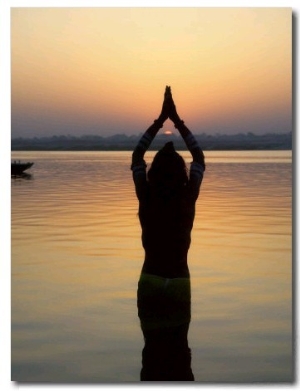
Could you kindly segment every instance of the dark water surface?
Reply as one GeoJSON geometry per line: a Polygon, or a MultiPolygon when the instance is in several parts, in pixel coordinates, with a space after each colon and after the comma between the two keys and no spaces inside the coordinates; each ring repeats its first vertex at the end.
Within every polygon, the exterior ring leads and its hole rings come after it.
{"type": "MultiPolygon", "coordinates": [[[[12,263],[12,380],[35,382],[135,382],[140,380],[141,357],[144,344],[137,314],[136,297],[137,284],[143,259],[136,200],[130,169],[131,152],[12,152],[12,159],[31,160],[35,162],[27,177],[11,179],[12,263]]],[[[198,202],[189,256],[192,298],[192,318],[189,329],[188,340],[192,355],[191,366],[196,382],[291,382],[293,369],[292,338],[292,246],[291,231],[292,175],[291,152],[206,152],[207,169],[198,202]]],[[[153,152],[146,154],[146,160],[150,163],[153,152]]],[[[187,162],[191,160],[188,153],[183,152],[187,162]]]]}

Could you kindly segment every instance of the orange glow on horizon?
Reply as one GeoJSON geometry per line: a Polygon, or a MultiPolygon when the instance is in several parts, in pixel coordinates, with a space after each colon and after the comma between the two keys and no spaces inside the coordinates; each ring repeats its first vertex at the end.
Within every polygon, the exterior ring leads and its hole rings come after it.
{"type": "MultiPolygon", "coordinates": [[[[24,135],[30,128],[38,132],[67,133],[65,123],[78,125],[77,133],[92,132],[123,132],[140,133],[160,114],[165,85],[171,85],[174,99],[180,116],[192,126],[200,130],[208,128],[215,129],[226,122],[229,128],[247,122],[251,126],[253,118],[276,121],[276,116],[289,119],[291,110],[291,90],[292,61],[291,28],[292,14],[290,8],[104,8],[15,8],[11,9],[12,135],[24,135]],[[59,125],[55,121],[56,116],[60,118],[59,125]],[[48,126],[49,121],[54,123],[48,126]]],[[[262,125],[254,121],[253,125],[258,131],[262,125]]],[[[69,132],[75,131],[73,126],[69,132]]]]}

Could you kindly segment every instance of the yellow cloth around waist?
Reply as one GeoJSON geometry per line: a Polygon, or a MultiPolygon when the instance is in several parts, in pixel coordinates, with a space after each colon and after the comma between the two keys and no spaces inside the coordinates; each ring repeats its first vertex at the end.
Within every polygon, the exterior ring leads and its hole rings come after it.
{"type": "Polygon", "coordinates": [[[190,278],[166,278],[150,274],[142,273],[139,280],[138,287],[138,312],[141,323],[142,329],[147,330],[178,326],[189,322],[191,317],[191,295],[190,278]]]}

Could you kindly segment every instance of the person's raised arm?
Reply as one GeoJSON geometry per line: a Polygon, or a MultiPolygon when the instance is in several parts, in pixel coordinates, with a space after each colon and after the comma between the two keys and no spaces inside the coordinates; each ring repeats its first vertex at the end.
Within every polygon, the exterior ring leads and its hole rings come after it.
{"type": "Polygon", "coordinates": [[[169,87],[166,87],[165,91],[164,100],[161,112],[159,116],[153,123],[145,132],[142,136],[135,148],[132,155],[132,160],[131,169],[133,173],[133,179],[135,183],[137,195],[139,199],[142,196],[146,181],[146,164],[144,158],[145,153],[148,149],[153,140],[158,132],[160,128],[162,128],[165,121],[168,117],[168,109],[166,101],[166,95],[169,87]]]}
{"type": "Polygon", "coordinates": [[[168,117],[168,109],[166,101],[166,98],[169,87],[167,86],[165,90],[163,106],[161,112],[159,116],[153,123],[145,132],[142,136],[135,148],[132,155],[132,165],[140,164],[145,164],[143,158],[145,153],[149,147],[158,132],[160,128],[162,128],[165,121],[168,117]]]}
{"type": "Polygon", "coordinates": [[[193,161],[191,165],[189,183],[190,194],[194,202],[198,197],[205,169],[205,161],[203,152],[194,136],[181,119],[178,114],[171,94],[171,90],[169,90],[167,99],[169,106],[169,117],[173,122],[176,129],[178,130],[182,137],[193,158],[193,161]]]}
{"type": "Polygon", "coordinates": [[[193,158],[193,161],[198,163],[202,165],[205,171],[205,165],[204,154],[197,141],[190,130],[188,129],[183,120],[179,117],[172,97],[170,88],[169,87],[167,99],[169,106],[169,117],[173,122],[175,127],[179,132],[184,140],[187,147],[191,153],[193,158]]]}

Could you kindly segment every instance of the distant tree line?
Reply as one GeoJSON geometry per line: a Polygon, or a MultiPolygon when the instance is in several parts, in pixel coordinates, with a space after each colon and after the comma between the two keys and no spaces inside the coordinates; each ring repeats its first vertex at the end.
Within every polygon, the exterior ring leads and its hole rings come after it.
{"type": "MultiPolygon", "coordinates": [[[[21,137],[11,139],[11,150],[16,151],[31,151],[35,150],[44,151],[81,151],[126,150],[133,150],[142,134],[134,135],[116,134],[116,135],[105,137],[94,135],[86,135],[78,137],[67,135],[44,137],[23,138],[21,137]]],[[[243,133],[232,135],[221,134],[209,135],[205,133],[194,135],[203,149],[204,150],[288,150],[292,149],[292,132],[277,134],[267,134],[259,135],[251,133],[243,133]]],[[[156,150],[163,146],[166,141],[173,140],[176,149],[181,150],[187,149],[181,137],[175,134],[170,135],[160,134],[154,139],[149,150],[156,150]]]]}

